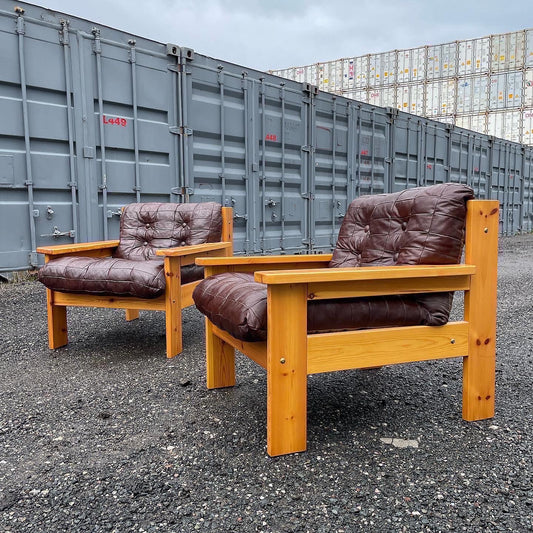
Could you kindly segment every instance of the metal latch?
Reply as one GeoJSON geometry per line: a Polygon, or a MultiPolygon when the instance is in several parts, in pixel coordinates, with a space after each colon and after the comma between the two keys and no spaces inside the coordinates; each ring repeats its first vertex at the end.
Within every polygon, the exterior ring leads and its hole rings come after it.
{"type": "Polygon", "coordinates": [[[73,230],[64,231],[60,231],[58,227],[54,225],[53,232],[54,233],[48,234],[43,234],[39,236],[44,237],[50,237],[57,238],[63,236],[67,236],[73,238],[75,237],[75,231],[73,230]]]}
{"type": "Polygon", "coordinates": [[[106,214],[107,216],[107,218],[111,218],[114,216],[119,216],[119,218],[122,214],[122,210],[115,210],[117,211],[108,210],[106,214]]]}

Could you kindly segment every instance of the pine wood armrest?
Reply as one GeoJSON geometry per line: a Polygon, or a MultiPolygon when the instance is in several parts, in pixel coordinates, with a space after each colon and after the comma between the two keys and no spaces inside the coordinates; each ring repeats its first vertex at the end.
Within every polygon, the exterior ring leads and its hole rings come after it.
{"type": "Polygon", "coordinates": [[[36,251],[43,254],[50,255],[58,255],[83,252],[86,251],[103,250],[112,248],[116,248],[119,244],[119,240],[109,240],[105,241],[96,241],[85,243],[80,243],[60,245],[44,246],[38,247],[36,251]]]}
{"type": "Polygon", "coordinates": [[[255,281],[267,284],[271,288],[277,286],[290,285],[294,286],[298,284],[307,286],[308,299],[327,299],[350,298],[408,294],[470,290],[471,278],[477,268],[473,265],[455,265],[433,266],[417,265],[413,266],[372,267],[293,270],[261,271],[255,272],[255,281]]]}
{"type": "Polygon", "coordinates": [[[377,267],[339,268],[309,269],[304,271],[296,270],[259,271],[255,273],[255,281],[267,284],[317,283],[324,282],[364,281],[377,280],[392,280],[422,278],[469,276],[475,273],[476,266],[460,264],[461,265],[416,265],[377,267]]]}
{"type": "Polygon", "coordinates": [[[331,260],[332,254],[316,254],[312,255],[287,255],[265,256],[237,256],[227,257],[197,258],[196,264],[204,266],[232,266],[255,265],[259,268],[263,265],[274,265],[288,263],[300,263],[303,265],[307,263],[315,263],[320,262],[327,263],[331,260]]]}
{"type": "Polygon", "coordinates": [[[233,243],[229,242],[218,242],[214,243],[209,243],[171,248],[156,249],[156,255],[160,256],[175,257],[185,256],[214,251],[231,249],[233,243]]]}

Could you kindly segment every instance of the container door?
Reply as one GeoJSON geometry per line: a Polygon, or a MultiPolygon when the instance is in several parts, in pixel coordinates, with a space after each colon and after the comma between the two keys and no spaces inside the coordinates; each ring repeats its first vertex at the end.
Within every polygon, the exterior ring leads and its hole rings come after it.
{"type": "Polygon", "coordinates": [[[185,142],[184,159],[184,179],[189,201],[215,201],[234,208],[235,251],[247,253],[295,253],[307,248],[305,242],[308,238],[307,183],[308,160],[307,123],[310,104],[301,86],[285,82],[276,77],[253,71],[244,71],[241,67],[202,56],[191,55],[184,64],[181,90],[184,122],[188,132],[185,142]]]}

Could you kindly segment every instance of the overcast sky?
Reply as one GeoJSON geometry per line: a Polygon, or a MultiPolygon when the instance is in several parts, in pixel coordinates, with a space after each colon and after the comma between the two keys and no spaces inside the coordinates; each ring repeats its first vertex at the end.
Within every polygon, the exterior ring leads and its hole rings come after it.
{"type": "Polygon", "coordinates": [[[275,69],[373,53],[485,36],[494,33],[503,33],[533,27],[533,0],[405,0],[144,0],[36,0],[34,3],[161,42],[170,42],[191,48],[199,53],[260,70],[275,69]]]}

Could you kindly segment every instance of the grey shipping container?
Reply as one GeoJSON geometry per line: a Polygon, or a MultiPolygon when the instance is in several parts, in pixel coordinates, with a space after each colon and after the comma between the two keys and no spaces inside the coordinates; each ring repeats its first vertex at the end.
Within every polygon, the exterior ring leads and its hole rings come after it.
{"type": "Polygon", "coordinates": [[[117,238],[121,205],[136,201],[170,201],[191,202],[213,200],[234,208],[236,253],[305,253],[331,250],[348,203],[359,195],[386,192],[413,186],[452,181],[470,184],[480,198],[498,198],[502,204],[501,232],[505,234],[532,230],[532,215],[531,148],[409,114],[318,91],[316,87],[204,56],[175,44],[163,44],[29,4],[0,0],[0,272],[37,267],[41,260],[35,250],[38,245],[117,238]]]}

